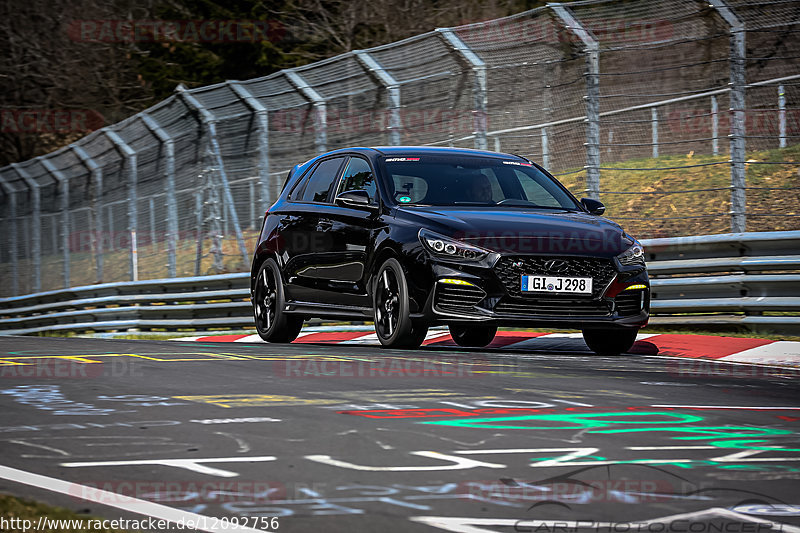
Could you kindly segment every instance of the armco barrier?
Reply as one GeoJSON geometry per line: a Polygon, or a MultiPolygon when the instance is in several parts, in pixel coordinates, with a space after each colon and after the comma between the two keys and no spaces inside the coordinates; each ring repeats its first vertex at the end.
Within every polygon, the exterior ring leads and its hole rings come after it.
{"type": "Polygon", "coordinates": [[[800,329],[800,231],[736,233],[716,235],[644,240],[651,279],[653,323],[681,325],[739,325],[751,328],[800,329]],[[781,313],[769,315],[763,313],[781,313]]]}
{"type": "MultiPolygon", "coordinates": [[[[644,240],[651,277],[653,322],[662,324],[691,325],[737,324],[749,327],[776,327],[800,330],[800,231],[742,233],[644,240]]],[[[67,331],[145,329],[195,329],[252,327],[253,322],[249,297],[249,273],[102,284],[0,299],[0,334],[27,334],[48,331],[67,331]]]]}

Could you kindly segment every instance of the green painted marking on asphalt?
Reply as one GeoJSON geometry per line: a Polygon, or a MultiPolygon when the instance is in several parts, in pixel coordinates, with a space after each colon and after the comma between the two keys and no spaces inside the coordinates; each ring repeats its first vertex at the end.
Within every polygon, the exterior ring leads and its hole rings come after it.
{"type": "MultiPolygon", "coordinates": [[[[669,424],[698,422],[703,421],[703,417],[687,414],[667,412],[617,412],[609,413],[530,415],[507,417],[501,417],[458,419],[419,422],[424,424],[462,427],[471,427],[487,429],[515,429],[544,430],[565,429],[574,430],[605,427],[623,424],[669,424]],[[507,421],[550,421],[576,424],[572,426],[539,426],[517,425],[500,425],[496,423],[507,421]],[[625,420],[624,417],[641,417],[644,416],[662,416],[668,418],[665,420],[625,420]],[[612,417],[624,419],[610,420],[604,420],[612,417]]],[[[641,429],[647,431],[662,430],[662,428],[648,428],[641,429]]],[[[625,430],[609,430],[605,432],[622,432],[625,430]]],[[[590,433],[598,433],[601,431],[590,431],[590,433]]]]}

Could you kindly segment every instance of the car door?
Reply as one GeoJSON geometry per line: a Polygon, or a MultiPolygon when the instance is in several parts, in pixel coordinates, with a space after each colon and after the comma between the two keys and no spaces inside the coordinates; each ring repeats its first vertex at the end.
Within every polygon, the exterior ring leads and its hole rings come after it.
{"type": "Polygon", "coordinates": [[[322,259],[326,264],[320,265],[319,278],[325,280],[326,286],[325,293],[320,295],[324,302],[352,306],[367,307],[371,306],[371,300],[367,292],[366,284],[368,277],[366,270],[368,254],[373,248],[379,219],[378,210],[379,201],[375,173],[366,159],[354,155],[349,158],[344,168],[333,198],[345,191],[364,190],[370,195],[371,207],[355,208],[333,203],[320,208],[318,227],[322,233],[318,238],[330,244],[330,250],[322,259]]]}
{"type": "Polygon", "coordinates": [[[333,249],[332,238],[320,224],[320,212],[331,205],[333,190],[346,157],[341,156],[321,160],[298,184],[290,194],[286,207],[282,210],[279,225],[282,252],[281,257],[284,264],[286,294],[287,300],[302,302],[317,302],[325,300],[322,296],[327,290],[328,284],[325,278],[325,264],[330,262],[329,256],[333,249]]]}

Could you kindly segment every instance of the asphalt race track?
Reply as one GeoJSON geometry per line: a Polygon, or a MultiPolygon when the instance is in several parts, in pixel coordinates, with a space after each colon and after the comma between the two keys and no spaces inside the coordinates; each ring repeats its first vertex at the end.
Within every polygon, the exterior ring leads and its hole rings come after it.
{"type": "Polygon", "coordinates": [[[773,530],[800,531],[800,388],[795,377],[759,367],[641,355],[604,358],[573,351],[527,353],[428,347],[415,351],[388,351],[373,346],[297,344],[293,345],[0,337],[0,465],[0,490],[110,518],[167,517],[172,520],[207,518],[200,531],[264,530],[353,532],[524,531],[541,533],[602,532],[758,533],[773,530]]]}

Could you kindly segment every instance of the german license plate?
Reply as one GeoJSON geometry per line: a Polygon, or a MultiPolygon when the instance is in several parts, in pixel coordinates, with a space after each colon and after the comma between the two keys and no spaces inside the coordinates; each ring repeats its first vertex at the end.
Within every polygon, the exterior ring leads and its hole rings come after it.
{"type": "Polygon", "coordinates": [[[522,292],[566,293],[585,294],[592,294],[592,278],[565,277],[561,277],[530,275],[522,275],[521,288],[522,292]]]}

